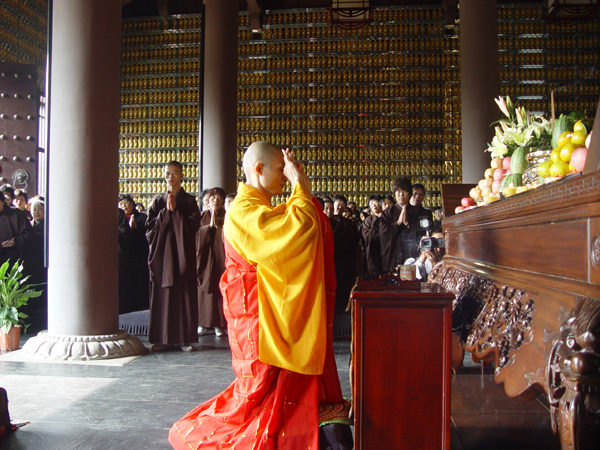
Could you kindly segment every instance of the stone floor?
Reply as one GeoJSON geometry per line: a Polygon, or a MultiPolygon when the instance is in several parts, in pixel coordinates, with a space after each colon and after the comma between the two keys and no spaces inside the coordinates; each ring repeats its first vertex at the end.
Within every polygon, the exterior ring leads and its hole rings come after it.
{"type": "MultiPolygon", "coordinates": [[[[192,408],[223,390],[233,379],[227,337],[202,336],[195,352],[180,352],[150,353],[123,366],[10,362],[0,359],[0,385],[8,391],[10,415],[13,421],[28,420],[29,424],[0,439],[0,450],[105,449],[115,450],[168,449],[167,434],[172,424],[192,408]]],[[[549,414],[542,397],[527,401],[506,397],[501,386],[495,384],[489,370],[483,370],[466,358],[464,368],[452,378],[452,425],[451,450],[540,449],[560,449],[559,440],[551,431],[549,414]]],[[[347,371],[350,355],[350,341],[340,340],[335,342],[336,357],[344,395],[351,397],[347,371]]]]}

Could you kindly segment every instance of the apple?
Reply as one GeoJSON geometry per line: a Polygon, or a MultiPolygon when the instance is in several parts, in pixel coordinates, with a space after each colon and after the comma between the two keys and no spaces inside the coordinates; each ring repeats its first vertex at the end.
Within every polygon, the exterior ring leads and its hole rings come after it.
{"type": "Polygon", "coordinates": [[[501,180],[495,180],[492,185],[492,191],[493,193],[497,193],[499,188],[500,183],[501,185],[501,180]]]}
{"type": "Polygon", "coordinates": [[[585,166],[586,158],[587,158],[588,148],[584,147],[581,147],[574,150],[571,156],[571,164],[577,172],[582,172],[585,166]]]}
{"type": "Polygon", "coordinates": [[[490,186],[485,186],[482,190],[482,197],[484,198],[488,196],[492,193],[492,187],[490,186]]]}
{"type": "Polygon", "coordinates": [[[511,158],[509,155],[502,160],[502,168],[506,170],[507,170],[510,168],[510,164],[511,158]]]}
{"type": "Polygon", "coordinates": [[[505,176],[506,170],[501,168],[499,168],[494,170],[493,179],[496,180],[500,180],[505,176]]]}
{"type": "Polygon", "coordinates": [[[469,196],[475,201],[481,198],[481,189],[478,187],[473,187],[469,192],[469,196]]]}
{"type": "Polygon", "coordinates": [[[501,168],[502,166],[502,159],[500,158],[493,158],[491,162],[491,168],[496,169],[501,168]]]}
{"type": "Polygon", "coordinates": [[[462,206],[457,206],[455,209],[455,214],[458,214],[464,211],[464,207],[462,206]]]}
{"type": "Polygon", "coordinates": [[[461,205],[466,208],[474,205],[474,202],[472,198],[468,197],[465,197],[461,199],[461,205]]]}
{"type": "Polygon", "coordinates": [[[487,168],[484,173],[484,178],[493,178],[493,174],[495,169],[491,168],[487,168]]]}

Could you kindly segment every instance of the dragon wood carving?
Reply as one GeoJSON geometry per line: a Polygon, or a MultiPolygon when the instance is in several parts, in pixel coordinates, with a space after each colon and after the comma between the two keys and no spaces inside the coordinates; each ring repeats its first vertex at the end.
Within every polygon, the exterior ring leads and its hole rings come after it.
{"type": "Polygon", "coordinates": [[[570,313],[562,316],[559,336],[554,342],[548,363],[548,393],[553,431],[560,433],[562,449],[590,450],[599,448],[598,434],[600,430],[600,300],[591,298],[582,298],[570,313]]]}

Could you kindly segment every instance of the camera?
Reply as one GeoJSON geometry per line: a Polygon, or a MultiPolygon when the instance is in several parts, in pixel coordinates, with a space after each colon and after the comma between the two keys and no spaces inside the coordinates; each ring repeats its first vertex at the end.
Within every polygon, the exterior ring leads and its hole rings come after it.
{"type": "Polygon", "coordinates": [[[440,238],[424,237],[421,241],[421,249],[424,250],[430,250],[436,248],[445,248],[445,238],[440,238]]]}

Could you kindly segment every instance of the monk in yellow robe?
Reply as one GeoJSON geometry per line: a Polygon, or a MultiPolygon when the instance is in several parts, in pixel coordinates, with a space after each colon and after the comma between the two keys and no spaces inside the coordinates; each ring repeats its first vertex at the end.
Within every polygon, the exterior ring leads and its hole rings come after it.
{"type": "Polygon", "coordinates": [[[332,326],[335,295],[335,272],[333,264],[333,243],[329,221],[312,195],[308,178],[289,150],[282,150],[267,142],[256,142],[248,148],[243,161],[246,182],[239,185],[237,196],[229,208],[224,224],[226,268],[220,283],[234,370],[237,378],[226,390],[193,410],[173,425],[168,440],[175,449],[267,449],[271,450],[330,449],[352,449],[352,437],[348,417],[349,403],[342,397],[332,345],[332,326]],[[287,179],[292,185],[292,194],[287,202],[273,208],[270,199],[283,192],[287,179]]]}

